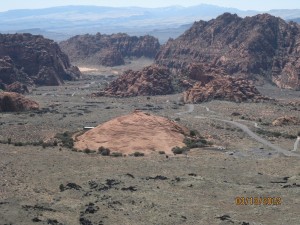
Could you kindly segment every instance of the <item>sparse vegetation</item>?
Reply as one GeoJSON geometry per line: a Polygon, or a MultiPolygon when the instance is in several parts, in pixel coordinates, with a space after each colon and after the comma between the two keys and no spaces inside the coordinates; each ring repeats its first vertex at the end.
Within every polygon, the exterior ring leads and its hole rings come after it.
{"type": "Polygon", "coordinates": [[[185,146],[186,147],[181,147],[175,146],[177,147],[172,148],[172,151],[174,155],[179,154],[183,154],[185,152],[189,151],[189,148],[185,146]]]}
{"type": "Polygon", "coordinates": [[[89,154],[97,152],[88,148],[87,148],[82,151],[87,154],[89,154]]]}
{"type": "Polygon", "coordinates": [[[102,146],[100,148],[99,146],[98,153],[101,154],[103,156],[109,156],[110,154],[110,149],[106,148],[102,146]]]}
{"type": "Polygon", "coordinates": [[[72,137],[73,135],[73,133],[67,131],[63,133],[59,133],[55,135],[55,138],[59,139],[60,140],[61,140],[63,148],[64,147],[66,147],[72,149],[74,145],[74,141],[72,137]]]}
{"type": "Polygon", "coordinates": [[[119,152],[112,152],[110,155],[110,156],[115,157],[123,157],[123,154],[119,152]]]}
{"type": "Polygon", "coordinates": [[[163,154],[165,154],[165,151],[159,151],[158,153],[162,155],[163,154]]]}
{"type": "Polygon", "coordinates": [[[282,137],[288,139],[293,139],[297,138],[297,136],[292,134],[282,133],[281,133],[277,131],[270,131],[262,129],[258,129],[255,131],[259,134],[269,137],[275,137],[277,138],[282,137]]]}
{"type": "Polygon", "coordinates": [[[132,155],[135,157],[140,157],[144,156],[144,153],[138,152],[134,152],[132,155]]]}
{"type": "Polygon", "coordinates": [[[204,147],[208,145],[212,145],[213,144],[209,142],[202,137],[195,138],[191,138],[187,137],[184,140],[184,142],[189,149],[194,148],[199,148],[204,147]]]}
{"type": "Polygon", "coordinates": [[[190,130],[190,136],[194,137],[198,135],[199,135],[198,131],[196,130],[190,130]]]}

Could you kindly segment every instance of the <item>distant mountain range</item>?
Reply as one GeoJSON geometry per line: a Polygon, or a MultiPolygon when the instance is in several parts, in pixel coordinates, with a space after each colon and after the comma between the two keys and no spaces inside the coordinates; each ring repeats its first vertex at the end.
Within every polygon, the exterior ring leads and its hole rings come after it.
{"type": "MultiPolygon", "coordinates": [[[[18,10],[12,10],[0,13],[0,32],[5,33],[26,32],[43,35],[54,40],[62,40],[74,35],[88,33],[93,34],[98,32],[108,34],[120,32],[124,32],[133,35],[142,35],[149,34],[157,36],[161,42],[165,42],[169,37],[175,38],[191,26],[194,21],[207,20],[214,18],[225,12],[235,13],[242,17],[255,15],[264,12],[254,11],[244,11],[233,8],[228,8],[211,5],[202,4],[196,6],[188,7],[174,6],[162,8],[119,7],[121,8],[92,6],[68,6],[28,10],[30,9],[18,10]]],[[[295,18],[300,18],[300,9],[288,10],[272,10],[267,13],[280,17],[286,20],[292,20],[295,18]]]]}

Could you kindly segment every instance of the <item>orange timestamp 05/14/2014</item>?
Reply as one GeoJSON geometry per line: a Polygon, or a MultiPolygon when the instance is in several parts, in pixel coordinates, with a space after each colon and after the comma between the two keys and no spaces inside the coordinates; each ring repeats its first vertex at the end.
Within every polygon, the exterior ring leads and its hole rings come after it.
{"type": "Polygon", "coordinates": [[[236,197],[235,200],[235,204],[238,205],[280,205],[282,204],[282,200],[281,197],[244,197],[240,196],[242,197],[236,197]]]}

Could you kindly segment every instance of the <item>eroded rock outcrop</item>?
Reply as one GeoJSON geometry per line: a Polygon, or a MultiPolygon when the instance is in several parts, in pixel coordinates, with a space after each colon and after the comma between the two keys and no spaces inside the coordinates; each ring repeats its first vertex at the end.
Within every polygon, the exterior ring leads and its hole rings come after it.
{"type": "Polygon", "coordinates": [[[15,92],[21,94],[29,93],[28,87],[24,84],[23,84],[20,82],[17,81],[13,83],[9,85],[8,84],[5,88],[5,91],[10,92],[15,92]]]}
{"type": "Polygon", "coordinates": [[[224,100],[238,102],[242,102],[251,101],[256,102],[261,101],[268,100],[268,98],[261,95],[257,89],[251,83],[251,82],[243,78],[236,78],[228,76],[220,77],[222,76],[215,76],[212,80],[205,82],[198,82],[191,88],[184,92],[183,96],[184,102],[189,103],[199,103],[208,101],[213,100],[224,100]]]}
{"type": "Polygon", "coordinates": [[[277,126],[290,125],[300,125],[300,119],[298,117],[292,116],[283,116],[281,117],[280,117],[274,120],[272,123],[273,126],[277,126]]]}
{"type": "Polygon", "coordinates": [[[184,70],[192,63],[198,63],[209,64],[214,68],[221,68],[229,75],[237,76],[242,75],[252,78],[259,76],[263,76],[266,80],[273,81],[278,87],[300,90],[300,26],[292,22],[288,23],[281,19],[267,14],[263,14],[251,17],[240,18],[236,15],[225,13],[217,18],[207,22],[203,21],[195,22],[193,26],[182,35],[174,40],[169,40],[166,44],[162,46],[156,58],[156,63],[179,71],[184,70]]]}
{"type": "Polygon", "coordinates": [[[60,50],[58,44],[51,40],[46,39],[39,35],[23,34],[0,34],[0,78],[4,84],[8,85],[18,81],[24,84],[53,85],[60,85],[66,80],[74,80],[80,76],[80,72],[77,67],[72,66],[69,61],[68,56],[60,50]]]}
{"type": "Polygon", "coordinates": [[[17,112],[22,111],[35,110],[39,108],[39,106],[37,102],[30,100],[26,98],[22,95],[17,93],[9,92],[0,92],[0,112],[17,112]]]}
{"type": "Polygon", "coordinates": [[[186,145],[183,142],[184,138],[188,133],[188,129],[166,118],[153,115],[139,111],[134,111],[133,113],[113,119],[90,130],[75,139],[75,149],[83,150],[87,148],[91,150],[97,150],[101,147],[109,148],[113,152],[119,152],[125,154],[130,154],[138,151],[139,152],[146,154],[156,151],[165,151],[166,154],[173,154],[171,150],[175,146],[182,147],[186,145]]]}
{"type": "Polygon", "coordinates": [[[117,79],[109,84],[107,88],[103,92],[95,93],[94,96],[108,96],[127,97],[141,95],[160,95],[169,94],[173,93],[172,79],[171,72],[167,68],[159,66],[154,65],[146,67],[141,71],[135,71],[129,70],[125,72],[117,79]]]}
{"type": "Polygon", "coordinates": [[[148,35],[139,37],[134,36],[130,36],[126,34],[122,33],[107,35],[98,33],[95,35],[78,35],[60,43],[60,46],[64,52],[68,54],[72,62],[82,62],[90,64],[98,65],[111,66],[115,66],[124,64],[124,57],[143,57],[154,58],[158,51],[160,46],[158,39],[148,35]]]}

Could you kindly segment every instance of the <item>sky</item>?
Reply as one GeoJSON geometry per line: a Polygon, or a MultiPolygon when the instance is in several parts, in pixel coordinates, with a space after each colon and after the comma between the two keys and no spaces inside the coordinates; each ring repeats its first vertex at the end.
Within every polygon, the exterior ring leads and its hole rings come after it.
{"type": "Polygon", "coordinates": [[[130,6],[149,7],[153,8],[158,7],[164,7],[173,5],[190,6],[202,4],[210,4],[227,7],[236,8],[244,10],[253,10],[266,11],[272,9],[300,9],[300,0],[147,0],[83,0],[1,0],[0,11],[5,11],[15,9],[31,9],[52,7],[56,6],[71,5],[89,5],[106,6],[119,7],[130,6]]]}

